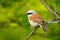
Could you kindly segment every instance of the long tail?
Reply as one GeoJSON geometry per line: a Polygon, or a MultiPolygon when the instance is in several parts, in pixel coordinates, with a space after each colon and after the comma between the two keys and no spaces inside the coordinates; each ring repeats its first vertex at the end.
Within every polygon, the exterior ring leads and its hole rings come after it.
{"type": "Polygon", "coordinates": [[[40,24],[41,28],[45,31],[43,32],[47,32],[47,29],[45,25],[44,24],[40,24]]]}

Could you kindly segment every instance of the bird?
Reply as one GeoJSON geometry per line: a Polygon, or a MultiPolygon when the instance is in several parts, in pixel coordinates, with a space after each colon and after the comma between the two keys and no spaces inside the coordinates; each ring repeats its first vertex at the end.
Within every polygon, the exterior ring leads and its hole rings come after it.
{"type": "Polygon", "coordinates": [[[46,23],[38,13],[34,10],[28,10],[27,13],[28,20],[31,25],[33,28],[32,32],[26,37],[26,40],[28,40],[31,35],[40,27],[42,28],[44,32],[47,32],[46,23]]]}
{"type": "Polygon", "coordinates": [[[46,23],[38,13],[34,10],[28,10],[27,13],[28,18],[29,22],[33,28],[39,27],[38,26],[38,25],[45,31],[43,32],[47,32],[46,23]]]}

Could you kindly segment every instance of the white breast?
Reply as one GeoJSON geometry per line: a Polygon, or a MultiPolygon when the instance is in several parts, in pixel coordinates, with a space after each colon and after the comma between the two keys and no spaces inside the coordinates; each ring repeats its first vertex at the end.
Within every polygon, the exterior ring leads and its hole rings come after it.
{"type": "Polygon", "coordinates": [[[39,24],[32,21],[29,20],[30,24],[34,27],[35,27],[39,24]]]}
{"type": "Polygon", "coordinates": [[[32,27],[37,27],[38,23],[31,21],[30,21],[29,17],[33,15],[32,13],[32,15],[28,15],[28,19],[30,24],[31,24],[32,27]]]}

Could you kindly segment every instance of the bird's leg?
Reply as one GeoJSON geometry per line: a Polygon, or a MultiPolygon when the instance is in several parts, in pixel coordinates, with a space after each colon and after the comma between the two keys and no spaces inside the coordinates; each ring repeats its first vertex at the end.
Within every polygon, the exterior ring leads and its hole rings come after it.
{"type": "Polygon", "coordinates": [[[38,27],[35,27],[32,31],[26,38],[26,40],[28,40],[31,35],[36,31],[38,27]]]}

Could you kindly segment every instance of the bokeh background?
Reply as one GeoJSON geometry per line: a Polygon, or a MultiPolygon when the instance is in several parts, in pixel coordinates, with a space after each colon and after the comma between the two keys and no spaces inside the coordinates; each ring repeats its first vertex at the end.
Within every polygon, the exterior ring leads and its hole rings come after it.
{"type": "MultiPolygon", "coordinates": [[[[25,40],[26,36],[31,32],[33,28],[31,26],[28,21],[26,13],[28,10],[36,10],[39,14],[45,21],[49,20],[53,18],[55,18],[55,16],[48,11],[43,5],[40,1],[41,0],[0,0],[0,40],[25,40]]],[[[46,26],[48,30],[48,34],[44,33],[42,29],[40,28],[35,32],[36,33],[32,35],[29,40],[60,40],[60,23],[59,21],[56,25],[56,23],[52,24],[54,23],[48,24],[46,26]]],[[[45,0],[45,1],[49,6],[57,11],[60,16],[59,12],[60,14],[60,0],[45,0]]]]}

